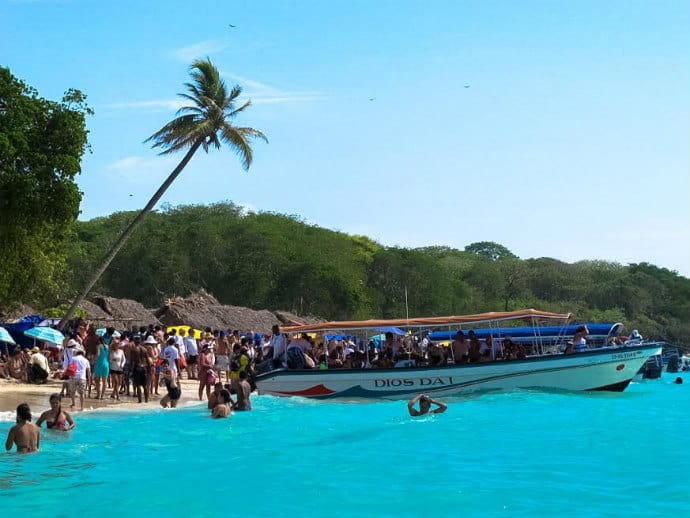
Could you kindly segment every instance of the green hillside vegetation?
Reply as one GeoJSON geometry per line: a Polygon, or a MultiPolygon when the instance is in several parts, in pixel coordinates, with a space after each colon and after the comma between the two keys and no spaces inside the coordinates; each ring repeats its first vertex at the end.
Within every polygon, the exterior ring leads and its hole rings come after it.
{"type": "MultiPolygon", "coordinates": [[[[269,213],[247,213],[231,202],[203,206],[179,206],[151,213],[113,262],[94,290],[114,297],[135,299],[150,307],[157,307],[166,297],[185,295],[202,287],[214,294],[222,303],[256,308],[285,309],[304,315],[309,314],[331,319],[397,318],[406,316],[406,291],[410,316],[427,316],[514,309],[530,307],[561,312],[573,312],[579,321],[621,321],[628,331],[638,328],[646,337],[684,343],[690,343],[690,281],[677,273],[645,263],[625,266],[605,261],[585,261],[569,264],[550,258],[521,260],[500,244],[488,242],[470,244],[464,251],[440,246],[412,249],[383,246],[364,236],[353,236],[303,223],[298,217],[269,213]]],[[[77,292],[85,272],[91,271],[115,238],[137,213],[122,212],[76,224],[77,241],[67,249],[70,274],[63,293],[77,292]]]]}
{"type": "Polygon", "coordinates": [[[243,169],[251,164],[251,138],[266,139],[260,131],[230,123],[249,103],[235,105],[240,87],[226,88],[211,61],[197,61],[189,68],[193,82],[186,84],[189,114],[178,117],[153,135],[154,146],[168,152],[189,147],[186,155],[141,212],[122,212],[84,222],[77,221],[82,198],[75,177],[81,173],[81,160],[88,147],[87,117],[94,114],[81,91],[69,88],[59,103],[41,98],[36,90],[0,66],[0,315],[25,304],[38,308],[61,308],[50,316],[63,316],[67,306],[78,301],[77,294],[89,292],[89,277],[95,281],[95,292],[120,298],[131,298],[155,308],[168,297],[188,294],[203,287],[224,303],[254,308],[281,309],[333,319],[397,318],[406,316],[429,316],[515,309],[525,307],[573,313],[579,321],[622,321],[628,330],[637,328],[648,338],[663,339],[671,343],[690,343],[690,280],[668,270],[644,263],[625,266],[603,261],[586,261],[570,264],[549,258],[522,260],[505,247],[493,242],[472,243],[462,251],[445,247],[410,249],[383,246],[364,236],[352,236],[303,223],[299,217],[268,213],[246,213],[233,203],[168,208],[148,214],[197,149],[216,148],[223,142],[238,154],[243,169]]]}

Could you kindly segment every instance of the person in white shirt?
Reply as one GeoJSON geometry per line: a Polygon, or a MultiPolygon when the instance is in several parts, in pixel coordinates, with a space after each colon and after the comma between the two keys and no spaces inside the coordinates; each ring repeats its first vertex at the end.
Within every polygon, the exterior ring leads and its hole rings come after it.
{"type": "Polygon", "coordinates": [[[79,344],[75,339],[71,338],[67,343],[63,353],[62,369],[65,370],[71,361],[74,355],[74,347],[79,344]]]}
{"type": "Polygon", "coordinates": [[[184,336],[185,332],[182,328],[178,331],[172,330],[171,332],[171,336],[175,341],[175,345],[178,350],[179,358],[186,358],[186,348],[184,342],[184,336]]]}
{"type": "Polygon", "coordinates": [[[175,343],[175,339],[173,337],[169,337],[167,343],[167,345],[163,351],[162,357],[168,362],[170,369],[177,373],[179,372],[179,351],[175,343]]]}
{"type": "Polygon", "coordinates": [[[28,381],[31,383],[37,383],[41,384],[45,382],[50,373],[48,360],[38,347],[34,347],[31,351],[32,354],[28,366],[28,381]]]}
{"type": "Polygon", "coordinates": [[[198,379],[198,346],[197,341],[194,336],[194,330],[191,329],[183,341],[186,354],[187,364],[187,373],[189,379],[198,379]]]}
{"type": "Polygon", "coordinates": [[[281,334],[279,325],[275,324],[272,328],[271,344],[273,348],[273,357],[274,363],[280,363],[283,367],[287,367],[287,349],[288,341],[286,335],[281,334]]]}
{"type": "Polygon", "coordinates": [[[126,359],[124,351],[122,350],[119,338],[114,338],[111,344],[109,355],[110,374],[113,388],[110,398],[119,400],[120,388],[121,390],[125,363],[126,363],[126,359]]]}
{"type": "Polygon", "coordinates": [[[84,393],[86,386],[87,380],[90,380],[90,363],[84,356],[84,350],[83,345],[79,344],[74,347],[74,355],[71,362],[76,367],[74,375],[70,380],[70,389],[71,407],[75,407],[75,395],[78,391],[80,402],[80,410],[83,410],[84,393]]]}

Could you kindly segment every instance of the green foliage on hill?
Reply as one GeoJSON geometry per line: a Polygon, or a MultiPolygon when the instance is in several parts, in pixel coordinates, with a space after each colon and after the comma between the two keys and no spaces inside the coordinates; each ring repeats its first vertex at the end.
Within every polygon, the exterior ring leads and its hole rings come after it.
{"type": "MultiPolygon", "coordinates": [[[[602,261],[583,261],[571,265],[551,258],[521,260],[500,244],[485,242],[469,245],[464,251],[443,247],[411,249],[383,246],[363,236],[351,236],[304,223],[296,217],[269,213],[246,213],[230,202],[204,206],[180,206],[151,214],[113,262],[94,291],[116,297],[133,298],[152,308],[169,296],[184,295],[202,287],[215,294],[222,303],[258,308],[287,309],[300,314],[312,314],[331,319],[404,317],[408,307],[410,316],[428,316],[532,307],[552,311],[573,312],[580,321],[622,321],[627,330],[637,328],[647,337],[690,343],[690,280],[666,269],[643,263],[626,266],[602,261]]],[[[76,224],[77,243],[70,249],[71,289],[76,293],[85,272],[90,272],[118,233],[136,216],[130,211],[76,224]]]]}

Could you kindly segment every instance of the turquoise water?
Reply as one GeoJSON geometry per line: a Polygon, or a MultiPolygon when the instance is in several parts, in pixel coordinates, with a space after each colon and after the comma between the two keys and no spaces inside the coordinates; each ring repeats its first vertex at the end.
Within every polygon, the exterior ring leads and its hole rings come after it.
{"type": "MultiPolygon", "coordinates": [[[[82,511],[106,516],[129,515],[207,516],[240,512],[255,516],[481,516],[632,516],[687,515],[689,491],[686,482],[690,461],[688,408],[690,376],[685,376],[685,385],[673,385],[671,374],[662,379],[633,384],[623,393],[552,393],[518,392],[451,401],[446,414],[412,419],[407,414],[405,402],[328,403],[263,396],[254,398],[254,411],[234,414],[229,420],[210,420],[204,405],[171,410],[127,411],[95,411],[77,415],[77,430],[64,434],[44,431],[41,452],[34,455],[0,454],[0,507],[4,514],[23,512],[35,515],[67,516],[82,511]]],[[[9,414],[3,412],[0,432],[5,433],[11,425],[9,414]]]]}

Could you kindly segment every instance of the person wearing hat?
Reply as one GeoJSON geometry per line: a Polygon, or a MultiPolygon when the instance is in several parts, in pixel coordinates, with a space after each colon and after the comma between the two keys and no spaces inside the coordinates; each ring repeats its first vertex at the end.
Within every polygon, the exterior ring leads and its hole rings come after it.
{"type": "Polygon", "coordinates": [[[155,334],[149,334],[144,342],[147,352],[149,364],[149,375],[148,379],[149,387],[149,397],[154,394],[158,395],[158,390],[160,379],[161,368],[159,359],[160,351],[155,334]]]}
{"type": "Polygon", "coordinates": [[[80,410],[83,410],[84,395],[87,382],[90,378],[91,371],[90,364],[84,355],[84,347],[80,344],[74,345],[74,355],[69,367],[74,366],[74,377],[70,378],[70,389],[71,407],[75,407],[75,397],[76,393],[79,393],[80,405],[80,410]]]}
{"type": "Polygon", "coordinates": [[[203,394],[205,389],[207,399],[210,399],[211,389],[215,384],[217,380],[217,375],[214,369],[215,363],[215,357],[212,342],[206,341],[202,346],[202,351],[199,357],[199,381],[198,396],[200,401],[203,400],[203,394]]]}
{"type": "Polygon", "coordinates": [[[31,357],[28,364],[27,377],[29,383],[41,384],[45,383],[50,373],[48,360],[38,347],[33,347],[31,350],[31,357]]]}

